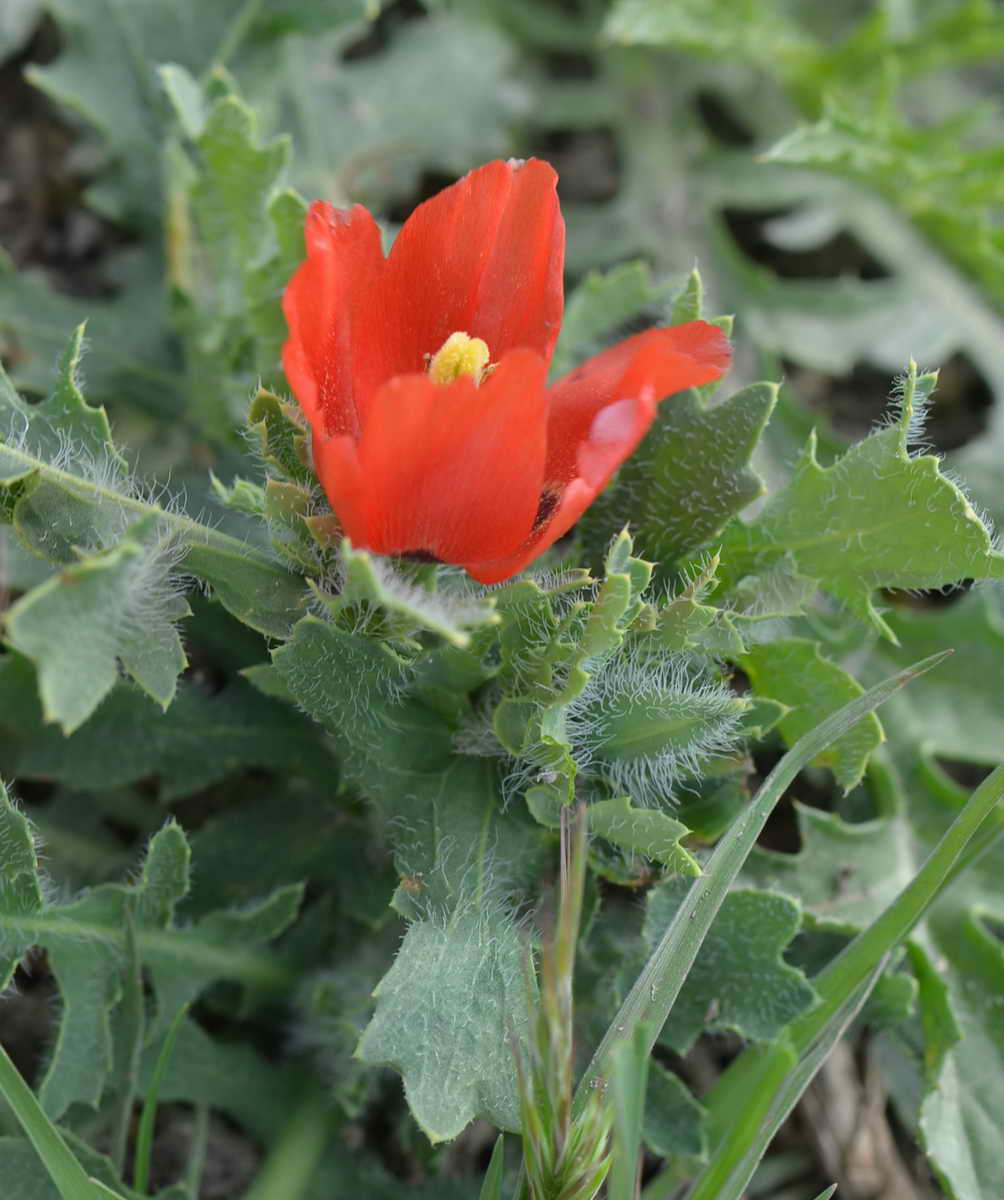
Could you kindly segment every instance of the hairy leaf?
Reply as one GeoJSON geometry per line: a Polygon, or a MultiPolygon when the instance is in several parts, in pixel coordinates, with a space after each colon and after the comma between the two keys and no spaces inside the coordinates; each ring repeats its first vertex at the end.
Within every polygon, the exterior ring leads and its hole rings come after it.
{"type": "Polygon", "coordinates": [[[756,384],[709,408],[695,390],[672,397],[661,405],[652,428],[636,452],[621,468],[614,483],[603,492],[583,518],[587,545],[596,552],[624,522],[630,522],[642,554],[666,565],[716,537],[728,520],[764,492],[763,482],[749,466],[750,458],[776,402],[777,386],[772,384],[756,384]]]}
{"type": "Polygon", "coordinates": [[[171,822],[151,840],[140,878],[133,884],[101,884],[64,905],[47,901],[35,877],[34,889],[28,871],[29,830],[3,795],[0,812],[9,835],[0,845],[4,873],[14,884],[0,896],[4,906],[0,919],[7,956],[4,971],[11,971],[15,955],[34,943],[44,947],[61,995],[63,1009],[39,1095],[49,1115],[59,1117],[72,1103],[99,1104],[112,1064],[112,1022],[121,998],[127,923],[131,923],[140,960],[151,968],[159,1022],[171,1021],[178,1007],[220,977],[239,980],[249,987],[281,990],[290,984],[282,965],[255,948],[280,932],[296,914],[300,889],[281,889],[252,909],[207,915],[192,931],[173,927],[173,909],[188,889],[189,849],[180,827],[171,822]]]}
{"type": "MultiPolygon", "coordinates": [[[[804,639],[786,638],[752,647],[739,660],[756,692],[782,703],[788,710],[779,723],[781,735],[789,746],[833,711],[862,693],[863,689],[840,667],[822,655],[816,643],[804,639]]],[[[846,792],[860,782],[871,754],[883,740],[881,725],[874,713],[869,715],[830,746],[820,758],[820,762],[832,768],[837,781],[846,792]]],[[[915,661],[924,655],[915,655],[910,661],[915,661]]]]}
{"type": "Polygon", "coordinates": [[[138,525],[112,550],[85,558],[44,582],[14,605],[7,616],[7,632],[11,645],[36,663],[45,719],[59,723],[70,734],[91,715],[116,682],[119,662],[151,697],[167,708],[174,696],[177,676],[187,663],[174,622],[189,612],[186,603],[169,587],[170,551],[151,516],[138,525]]]}
{"type": "Polygon", "coordinates": [[[815,438],[810,437],[790,484],[772,498],[758,518],[748,524],[735,522],[725,531],[721,553],[725,590],[747,575],[761,576],[788,554],[801,575],[814,580],[858,617],[891,638],[895,636],[872,602],[878,587],[919,588],[940,587],[968,577],[995,578],[1004,574],[1004,557],[994,550],[989,532],[960,489],[940,472],[938,460],[932,456],[909,457],[909,441],[936,380],[932,375],[918,376],[914,366],[905,382],[900,413],[895,423],[853,446],[831,467],[821,467],[816,459],[815,438]]]}
{"type": "Polygon", "coordinates": [[[357,1051],[366,1062],[391,1064],[403,1073],[409,1107],[421,1127],[433,1142],[455,1137],[477,1115],[503,1128],[514,1129],[519,1123],[512,1038],[519,1038],[527,1023],[526,986],[522,964],[525,951],[509,919],[462,908],[445,924],[423,920],[410,925],[395,963],[376,989],[377,1009],[357,1051]]]}
{"type": "Polygon", "coordinates": [[[34,674],[27,662],[14,654],[0,659],[0,727],[5,735],[2,765],[23,778],[54,780],[79,789],[116,787],[159,775],[162,800],[174,800],[206,787],[236,771],[253,767],[267,767],[329,781],[336,766],[319,733],[285,704],[268,698],[238,680],[211,696],[197,686],[182,681],[174,705],[165,713],[126,683],[113,688],[88,721],[68,737],[44,723],[37,700],[34,674]],[[116,744],[119,752],[109,757],[108,744],[116,744]]]}
{"type": "MultiPolygon", "coordinates": [[[[816,995],[802,973],[783,962],[780,955],[798,929],[801,920],[798,906],[784,897],[762,892],[740,890],[729,893],[705,940],[659,1040],[679,1053],[686,1053],[705,1026],[733,1029],[753,1040],[770,1040],[780,1028],[813,1003],[816,995]]],[[[650,949],[654,947],[673,918],[690,885],[684,880],[669,880],[649,893],[643,934],[650,949]]]]}

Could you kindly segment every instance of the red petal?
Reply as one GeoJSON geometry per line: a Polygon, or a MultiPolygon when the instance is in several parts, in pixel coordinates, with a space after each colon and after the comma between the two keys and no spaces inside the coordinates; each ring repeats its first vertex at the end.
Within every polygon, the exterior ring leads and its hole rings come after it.
{"type": "Polygon", "coordinates": [[[367,393],[383,375],[378,322],[368,295],[385,267],[378,226],[367,210],[358,205],[351,209],[338,209],[319,201],[311,206],[305,225],[306,258],[288,283],[282,302],[290,333],[283,351],[283,365],[291,388],[317,434],[358,433],[359,409],[367,393]]]}
{"type": "Polygon", "coordinates": [[[508,555],[527,538],[538,510],[546,448],[545,361],[531,350],[510,352],[479,388],[466,376],[447,386],[436,385],[425,375],[398,376],[390,380],[372,399],[359,451],[367,508],[367,532],[360,544],[382,553],[429,552],[441,561],[456,563],[508,555]]]}
{"type": "Polygon", "coordinates": [[[369,501],[365,477],[360,463],[356,442],[350,435],[344,435],[333,438],[320,438],[315,434],[312,448],[315,471],[343,531],[356,546],[365,546],[368,528],[367,506],[369,501]]]}
{"type": "Polygon", "coordinates": [[[717,379],[730,361],[730,348],[720,329],[702,322],[642,333],[593,358],[551,389],[546,484],[561,488],[560,498],[552,516],[515,553],[501,558],[463,564],[473,577],[484,584],[501,582],[531,563],[571,528],[646,434],[654,418],[657,400],[677,391],[717,379]]]}
{"type": "Polygon", "coordinates": [[[452,332],[460,330],[485,340],[495,362],[513,348],[530,347],[549,362],[560,327],[563,304],[564,227],[555,190],[556,174],[548,164],[532,159],[524,163],[494,161],[474,171],[418,207],[408,219],[392,247],[382,296],[385,318],[394,327],[395,355],[390,374],[422,371],[425,354],[435,353],[452,332]]]}
{"type": "MultiPolygon", "coordinates": [[[[565,483],[580,473],[580,450],[592,436],[597,415],[604,407],[644,395],[656,402],[676,392],[717,379],[729,365],[731,352],[727,339],[719,328],[701,321],[649,331],[636,335],[591,359],[556,384],[549,392],[550,410],[549,414],[547,482],[565,483]]],[[[628,445],[607,475],[632,452],[644,429],[633,444],[628,445]]],[[[591,469],[591,475],[604,470],[596,459],[591,469]]]]}
{"type": "Polygon", "coordinates": [[[597,491],[580,480],[573,480],[565,490],[549,522],[534,532],[517,551],[507,556],[487,560],[483,559],[462,564],[470,575],[477,581],[487,585],[499,583],[511,577],[537,558],[559,538],[571,528],[595,497],[597,491]]]}
{"type": "Polygon", "coordinates": [[[599,410],[589,435],[578,449],[578,475],[565,485],[552,515],[516,553],[501,560],[465,565],[471,576],[483,583],[496,583],[508,578],[538,557],[573,526],[603,488],[613,473],[636,447],[652,423],[656,406],[650,397],[642,396],[635,399],[624,399],[599,410]]]}

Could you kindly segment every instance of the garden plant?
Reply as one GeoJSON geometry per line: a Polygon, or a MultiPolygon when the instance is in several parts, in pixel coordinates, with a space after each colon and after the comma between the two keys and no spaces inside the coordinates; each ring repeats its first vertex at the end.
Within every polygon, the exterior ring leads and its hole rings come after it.
{"type": "Polygon", "coordinates": [[[3,0],[0,24],[0,1196],[7,1200],[423,1200],[1000,1200],[1004,1190],[1004,604],[1004,230],[1004,11],[996,0],[422,0],[3,0]]]}

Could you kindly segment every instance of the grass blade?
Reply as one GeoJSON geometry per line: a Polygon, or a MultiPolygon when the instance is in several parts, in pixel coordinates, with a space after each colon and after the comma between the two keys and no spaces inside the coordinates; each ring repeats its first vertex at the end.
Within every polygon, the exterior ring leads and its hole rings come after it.
{"type": "Polygon", "coordinates": [[[176,1015],[165,1037],[147,1092],[137,1132],[134,1171],[134,1189],[142,1195],[146,1195],[149,1178],[154,1130],[159,1093],[168,1064],[179,1032],[188,1010],[186,1005],[176,1015]]]}
{"type": "Polygon", "coordinates": [[[988,826],[996,837],[1001,831],[993,815],[1004,792],[1004,764],[996,768],[974,792],[913,879],[894,901],[832,961],[812,981],[821,997],[821,1003],[793,1023],[792,1039],[800,1053],[818,1036],[832,1011],[841,1006],[882,957],[906,938],[945,888],[956,876],[956,865],[966,859],[967,848],[988,826]]]}
{"type": "Polygon", "coordinates": [[[4,1049],[0,1045],[0,1090],[38,1154],[63,1200],[122,1200],[118,1194],[89,1177],[64,1140],[59,1130],[49,1119],[39,1104],[31,1089],[23,1079],[4,1049]]]}
{"type": "MultiPolygon", "coordinates": [[[[756,1132],[752,1138],[728,1138],[728,1150],[716,1154],[697,1179],[687,1195],[687,1200],[740,1200],[770,1142],[832,1050],[861,1009],[888,961],[887,954],[840,1008],[831,1013],[814,1044],[785,1076],[776,1092],[762,1091],[748,1097],[750,1110],[757,1110],[756,1132]]],[[[769,1057],[776,1048],[772,1046],[766,1051],[769,1057]]]]}
{"type": "Polygon", "coordinates": [[[247,1200],[298,1200],[307,1193],[332,1132],[332,1116],[330,1106],[317,1086],[308,1086],[302,1102],[293,1113],[273,1147],[247,1196],[247,1200]]]}
{"type": "MultiPolygon", "coordinates": [[[[996,810],[1004,792],[1004,766],[998,766],[974,792],[912,881],[867,928],[857,935],[812,981],[820,997],[818,1005],[792,1022],[773,1046],[746,1051],[732,1064],[706,1099],[715,1127],[724,1132],[690,1200],[718,1200],[726,1170],[743,1160],[748,1151],[748,1134],[732,1117],[739,1108],[745,1117],[766,1110],[772,1102],[780,1104],[794,1083],[805,1057],[814,1055],[829,1031],[865,987],[870,987],[892,952],[909,935],[931,905],[957,876],[959,862],[971,862],[970,849],[975,842],[983,851],[987,848],[986,831],[991,829],[994,837],[1002,833],[996,810]],[[796,1055],[801,1065],[781,1080],[767,1079],[763,1063],[779,1061],[783,1047],[796,1055]]],[[[649,1197],[663,1195],[658,1177],[650,1186],[649,1197]]]]}
{"type": "Polygon", "coordinates": [[[500,1134],[495,1143],[490,1161],[479,1196],[479,1200],[502,1200],[503,1171],[504,1163],[504,1135],[500,1134]]]}
{"type": "Polygon", "coordinates": [[[608,1057],[615,1042],[633,1038],[635,1029],[643,1023],[649,1026],[649,1051],[664,1024],[716,914],[775,805],[798,773],[841,735],[915,677],[938,665],[952,651],[945,651],[925,659],[883,681],[827,718],[815,729],[803,736],[782,758],[758,792],[747,811],[736,820],[716,848],[703,875],[697,878],[661,941],[635,983],[598,1048],[578,1088],[576,1103],[580,1107],[607,1072],[608,1057]]]}
{"type": "Polygon", "coordinates": [[[608,1096],[613,1112],[613,1148],[607,1186],[607,1200],[637,1200],[639,1185],[640,1153],[650,1057],[647,1031],[644,1026],[638,1026],[633,1041],[617,1043],[611,1057],[610,1086],[608,1096]]]}

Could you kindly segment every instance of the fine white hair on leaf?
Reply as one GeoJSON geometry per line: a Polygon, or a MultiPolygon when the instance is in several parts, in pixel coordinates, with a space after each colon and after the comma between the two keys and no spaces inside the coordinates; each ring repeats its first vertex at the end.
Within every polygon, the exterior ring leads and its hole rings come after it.
{"type": "Polygon", "coordinates": [[[616,790],[628,793],[637,804],[653,807],[671,803],[683,783],[697,775],[709,757],[730,751],[741,737],[740,720],[745,703],[713,678],[701,661],[681,655],[650,657],[631,646],[601,665],[579,697],[569,707],[566,726],[575,760],[582,774],[602,777],[616,790]]]}
{"type": "MultiPolygon", "coordinates": [[[[932,449],[926,439],[926,429],[928,417],[933,400],[933,387],[927,388],[910,387],[910,375],[902,374],[894,379],[888,411],[876,422],[873,432],[879,432],[891,428],[904,429],[904,442],[912,457],[929,453],[932,449]]],[[[932,373],[917,370],[915,382],[929,378],[932,373]]]]}

